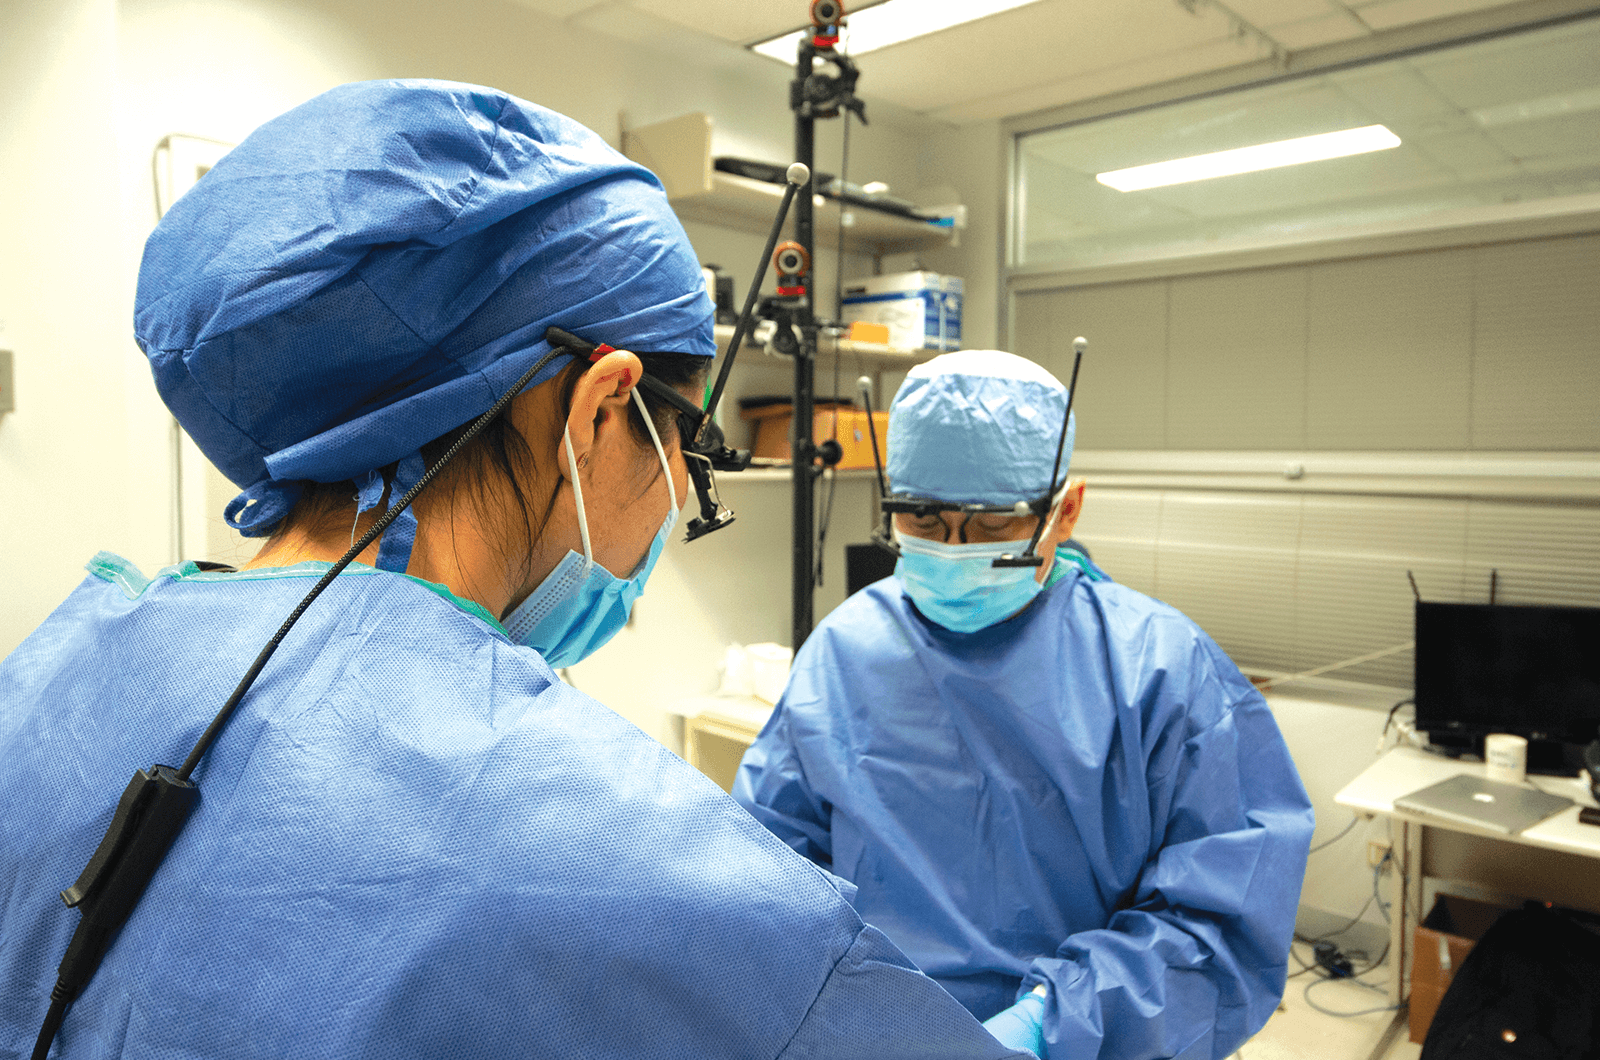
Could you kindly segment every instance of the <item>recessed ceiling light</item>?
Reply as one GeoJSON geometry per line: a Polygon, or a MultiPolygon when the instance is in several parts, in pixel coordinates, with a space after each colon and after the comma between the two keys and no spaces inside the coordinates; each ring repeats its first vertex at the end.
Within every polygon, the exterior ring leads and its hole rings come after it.
{"type": "MultiPolygon", "coordinates": [[[[842,50],[852,56],[859,56],[878,49],[1033,3],[1039,0],[888,0],[873,6],[847,12],[847,20],[842,39],[842,50]]],[[[801,29],[751,45],[751,50],[790,65],[796,61],[798,42],[811,29],[801,29]]]]}
{"type": "Polygon", "coordinates": [[[1402,140],[1382,124],[1303,137],[1149,164],[1097,174],[1096,181],[1121,191],[1134,191],[1275,168],[1399,147],[1402,140]]]}

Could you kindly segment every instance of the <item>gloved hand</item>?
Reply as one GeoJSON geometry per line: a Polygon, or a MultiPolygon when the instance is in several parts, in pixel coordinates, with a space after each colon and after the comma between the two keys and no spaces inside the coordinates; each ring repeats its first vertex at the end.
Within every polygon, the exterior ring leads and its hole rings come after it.
{"type": "Polygon", "coordinates": [[[1045,997],[1042,984],[1009,1008],[1002,1011],[984,1022],[984,1026],[1002,1044],[1014,1049],[1025,1049],[1042,1056],[1043,1052],[1042,1023],[1045,997]]]}

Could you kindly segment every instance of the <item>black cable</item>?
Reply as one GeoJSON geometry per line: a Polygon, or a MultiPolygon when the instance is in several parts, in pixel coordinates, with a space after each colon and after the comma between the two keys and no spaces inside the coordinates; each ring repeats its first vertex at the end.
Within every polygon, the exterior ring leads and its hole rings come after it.
{"type": "MultiPolygon", "coordinates": [[[[1320,978],[1307,983],[1303,992],[1303,997],[1309,1007],[1322,1014],[1341,1018],[1350,1018],[1396,1010],[1399,1006],[1389,1005],[1359,1010],[1352,1012],[1341,1012],[1321,1007],[1310,996],[1311,989],[1317,985],[1335,980],[1324,978],[1320,978]]],[[[1351,981],[1364,988],[1382,993],[1383,988],[1349,979],[1343,981],[1351,981]]]]}
{"type": "Polygon", "coordinates": [[[1354,918],[1338,929],[1314,938],[1296,934],[1295,939],[1307,943],[1313,943],[1330,940],[1339,935],[1346,933],[1357,925],[1366,911],[1373,904],[1373,898],[1369,897],[1354,918]]]}
{"type": "Polygon", "coordinates": [[[58,982],[51,995],[51,1003],[36,1041],[31,1060],[46,1060],[50,1047],[64,1020],[70,1000],[58,982]]]}
{"type": "Polygon", "coordinates": [[[1361,821],[1361,817],[1353,815],[1349,824],[1337,835],[1321,844],[1311,848],[1308,852],[1308,856],[1328,847],[1337,842],[1350,832],[1361,821]]]}
{"type": "Polygon", "coordinates": [[[1300,965],[1301,970],[1297,972],[1289,974],[1286,979],[1291,979],[1317,970],[1315,964],[1307,964],[1294,949],[1294,943],[1301,941],[1298,937],[1291,939],[1291,944],[1289,950],[1289,955],[1300,965]]]}
{"type": "Polygon", "coordinates": [[[1380,748],[1382,742],[1393,723],[1395,715],[1399,709],[1409,704],[1414,705],[1415,701],[1414,697],[1408,697],[1398,702],[1391,707],[1386,718],[1386,722],[1380,734],[1380,748]]]}
{"type": "MultiPolygon", "coordinates": [[[[1357,981],[1383,965],[1391,948],[1387,939],[1379,955],[1359,971],[1335,971],[1334,962],[1344,958],[1347,968],[1350,957],[1367,961],[1366,955],[1360,951],[1343,952],[1331,944],[1331,939],[1353,928],[1375,900],[1386,922],[1390,920],[1386,905],[1379,892],[1379,882],[1383,865],[1390,860],[1392,853],[1387,853],[1374,868],[1372,893],[1354,919],[1339,929],[1314,938],[1295,933],[1288,951],[1302,970],[1286,976],[1286,980],[1322,970],[1324,977],[1357,981]],[[1307,964],[1293,948],[1296,942],[1313,946],[1328,945],[1331,951],[1326,962],[1319,953],[1316,964],[1307,964]]],[[[1375,1009],[1343,1014],[1320,1008],[1307,995],[1306,1002],[1324,1014],[1338,1016],[1362,1015],[1385,1010],[1375,1009]]],[[[1361,986],[1376,990],[1380,988],[1361,982],[1361,986]]]]}
{"type": "Polygon", "coordinates": [[[378,520],[325,574],[300,602],[259,654],[237,687],[197,742],[178,772],[179,778],[187,780],[284,638],[310,605],[337,576],[400,515],[461,449],[504,409],[561,350],[551,349],[490,407],[383,517],[378,520]]]}

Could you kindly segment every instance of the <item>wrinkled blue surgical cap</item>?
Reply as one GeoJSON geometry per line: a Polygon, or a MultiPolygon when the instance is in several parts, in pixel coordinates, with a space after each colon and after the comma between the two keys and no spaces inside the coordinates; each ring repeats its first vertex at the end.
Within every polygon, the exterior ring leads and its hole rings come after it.
{"type": "MultiPolygon", "coordinates": [[[[383,488],[377,469],[399,461],[392,496],[412,486],[422,473],[420,447],[479,416],[549,349],[543,338],[549,325],[622,348],[714,356],[713,314],[696,257],[655,176],[571,119],[493,89],[438,81],[398,80],[355,83],[334,89],[261,126],[175,203],[146,243],[136,299],[135,332],[165,403],[207,456],[244,491],[228,508],[228,521],[248,537],[270,533],[299,496],[298,480],[358,482],[363,510],[377,504],[383,488]]],[[[379,566],[403,570],[415,521],[387,530],[379,566]]],[[[571,362],[561,355],[535,381],[544,381],[571,362]]]]}
{"type": "MultiPolygon", "coordinates": [[[[887,442],[887,473],[892,493],[955,503],[1007,504],[1036,500],[1048,492],[1067,401],[1067,388],[1038,363],[1001,351],[970,350],[940,355],[912,369],[891,404],[887,442]]],[[[1064,478],[1075,436],[1075,415],[1062,454],[1060,478],[1064,478]]]]}

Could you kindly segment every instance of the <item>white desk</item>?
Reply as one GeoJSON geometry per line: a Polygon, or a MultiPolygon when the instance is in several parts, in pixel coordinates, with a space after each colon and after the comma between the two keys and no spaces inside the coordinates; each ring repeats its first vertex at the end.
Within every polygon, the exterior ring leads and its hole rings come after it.
{"type": "Polygon", "coordinates": [[[1411,943],[1425,910],[1422,899],[1429,880],[1437,881],[1436,890],[1476,897],[1535,898],[1600,913],[1600,828],[1578,822],[1579,807],[1596,804],[1581,779],[1534,777],[1538,788],[1573,799],[1578,803],[1514,836],[1394,809],[1395,798],[1462,773],[1482,775],[1485,766],[1432,755],[1404,746],[1382,756],[1337,794],[1334,801],[1361,814],[1387,816],[1395,828],[1393,854],[1398,890],[1391,925],[1390,1003],[1397,1005],[1409,997],[1411,943]]]}
{"type": "Polygon", "coordinates": [[[753,697],[737,696],[702,696],[678,701],[669,710],[684,717],[684,759],[729,792],[744,752],[758,735],[773,711],[773,705],[753,697]]]}

